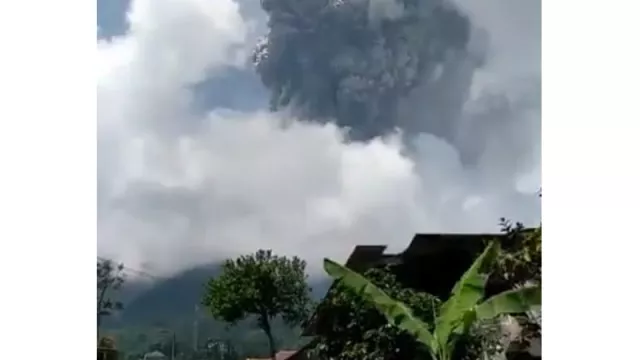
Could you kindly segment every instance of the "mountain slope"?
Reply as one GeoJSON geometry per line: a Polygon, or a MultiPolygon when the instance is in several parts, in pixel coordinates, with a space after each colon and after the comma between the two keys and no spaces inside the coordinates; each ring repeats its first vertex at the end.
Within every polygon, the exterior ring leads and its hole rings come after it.
{"type": "Polygon", "coordinates": [[[151,325],[171,321],[177,318],[193,317],[195,308],[199,304],[204,289],[204,285],[210,277],[215,276],[219,273],[219,264],[212,264],[188,270],[169,279],[160,281],[125,305],[120,321],[124,324],[151,325]]]}
{"type": "MultiPolygon", "coordinates": [[[[179,274],[169,279],[160,281],[150,286],[143,285],[149,289],[143,289],[137,296],[129,295],[125,302],[123,311],[117,319],[113,319],[110,323],[116,326],[139,325],[155,325],[165,323],[172,323],[177,320],[193,319],[196,314],[196,306],[200,304],[206,282],[212,277],[218,276],[220,272],[220,264],[216,263],[194,268],[179,274]]],[[[330,284],[328,280],[321,280],[310,284],[312,288],[312,298],[317,301],[323,297],[330,284]]],[[[209,317],[202,308],[199,312],[199,317],[209,317]]],[[[136,284],[131,284],[130,288],[135,288],[136,284]]],[[[128,290],[129,294],[136,291],[128,290]]]]}

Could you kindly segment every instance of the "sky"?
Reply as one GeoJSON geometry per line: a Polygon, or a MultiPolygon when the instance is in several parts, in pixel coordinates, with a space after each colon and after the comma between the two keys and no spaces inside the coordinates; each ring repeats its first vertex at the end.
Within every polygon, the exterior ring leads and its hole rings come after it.
{"type": "Polygon", "coordinates": [[[318,274],[323,256],[344,260],[356,244],[389,244],[389,251],[402,251],[416,232],[497,232],[500,216],[534,225],[540,221],[540,202],[534,193],[540,185],[540,1],[456,0],[454,1],[489,38],[489,54],[483,67],[474,73],[464,111],[477,124],[469,127],[469,142],[484,139],[477,151],[478,163],[473,168],[463,165],[457,147],[430,133],[417,134],[409,148],[398,133],[364,142],[349,141],[342,130],[331,123],[321,124],[268,110],[269,95],[247,59],[259,36],[266,32],[266,17],[255,0],[98,0],[97,72],[98,124],[98,254],[124,262],[126,266],[163,276],[261,248],[270,248],[282,255],[299,255],[308,261],[311,274],[318,274]]]}

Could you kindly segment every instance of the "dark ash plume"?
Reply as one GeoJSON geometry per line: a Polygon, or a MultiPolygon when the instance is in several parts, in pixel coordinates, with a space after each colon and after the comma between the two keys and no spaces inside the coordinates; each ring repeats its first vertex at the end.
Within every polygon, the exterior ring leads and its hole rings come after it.
{"type": "MultiPolygon", "coordinates": [[[[455,119],[455,114],[433,112],[436,120],[424,118],[415,121],[399,120],[399,104],[415,89],[424,94],[437,94],[441,91],[446,92],[452,76],[457,76],[459,65],[474,68],[478,66],[477,60],[469,62],[468,45],[471,31],[469,19],[447,0],[262,0],[261,4],[269,17],[269,34],[256,46],[254,61],[263,83],[271,90],[271,106],[273,110],[288,108],[303,117],[320,121],[335,120],[339,126],[350,127],[352,139],[369,139],[399,127],[409,131],[427,131],[446,138],[452,138],[453,125],[446,123],[455,119]]],[[[450,112],[461,108],[461,100],[442,92],[443,97],[456,104],[441,104],[450,112]]],[[[460,99],[465,97],[466,89],[455,89],[460,99]]]]}

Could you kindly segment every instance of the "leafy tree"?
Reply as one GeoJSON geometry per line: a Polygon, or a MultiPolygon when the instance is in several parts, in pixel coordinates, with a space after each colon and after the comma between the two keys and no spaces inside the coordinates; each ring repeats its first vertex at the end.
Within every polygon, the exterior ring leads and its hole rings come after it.
{"type": "Polygon", "coordinates": [[[111,295],[119,289],[124,282],[123,264],[115,265],[111,260],[98,260],[97,265],[97,316],[98,338],[101,325],[101,321],[104,316],[110,316],[114,310],[120,310],[124,307],[121,302],[114,299],[111,295]]]}
{"type": "Polygon", "coordinates": [[[223,263],[221,275],[208,281],[202,302],[210,311],[214,318],[233,324],[248,317],[255,317],[259,328],[264,332],[268,339],[271,358],[275,359],[277,350],[272,327],[273,321],[276,317],[281,317],[289,325],[298,325],[306,318],[311,304],[310,295],[311,290],[306,283],[307,275],[305,274],[306,262],[297,257],[289,258],[275,255],[269,250],[259,250],[255,254],[245,255],[233,260],[229,259],[223,263]]]}
{"type": "Polygon", "coordinates": [[[540,287],[525,287],[500,293],[483,301],[487,277],[483,272],[495,258],[499,250],[498,243],[494,241],[489,244],[485,250],[475,261],[455,285],[449,298],[443,303],[433,324],[424,323],[405,303],[393,299],[385,292],[361,275],[328,259],[324,263],[327,273],[355,291],[374,305],[386,317],[388,322],[413,335],[417,341],[424,344],[434,360],[452,360],[458,341],[469,333],[472,325],[478,320],[491,319],[503,314],[522,313],[542,304],[540,287]]]}
{"type": "MultiPolygon", "coordinates": [[[[528,286],[541,286],[542,282],[541,266],[542,262],[542,230],[541,225],[535,228],[525,229],[521,223],[514,223],[503,218],[501,222],[502,229],[506,236],[505,244],[498,253],[491,276],[490,281],[504,289],[517,289],[528,286]]],[[[512,342],[511,346],[522,349],[529,347],[531,340],[541,336],[541,311],[537,309],[514,317],[521,330],[519,338],[512,342]]]]}
{"type": "MultiPolygon", "coordinates": [[[[522,223],[514,223],[502,217],[499,222],[504,236],[501,242],[501,246],[491,267],[488,283],[491,283],[491,292],[516,289],[526,286],[541,286],[541,226],[534,228],[525,228],[522,223]]],[[[541,337],[541,314],[539,308],[520,314],[511,314],[474,322],[468,334],[459,341],[460,348],[465,350],[461,357],[468,359],[476,359],[488,355],[492,356],[508,351],[523,352],[529,348],[533,339],[541,337]],[[505,328],[506,322],[511,324],[505,328]]],[[[541,196],[541,190],[537,195],[541,196]]]]}
{"type": "Polygon", "coordinates": [[[116,344],[115,339],[109,336],[101,337],[98,343],[98,347],[106,349],[116,349],[116,344]]]}
{"type": "Polygon", "coordinates": [[[118,356],[118,352],[116,346],[115,340],[111,337],[101,337],[98,342],[98,360],[117,360],[118,356]]]}
{"type": "Polygon", "coordinates": [[[513,223],[503,217],[500,221],[501,227],[506,236],[506,240],[497,255],[494,270],[492,276],[492,282],[501,282],[503,286],[510,288],[524,285],[528,283],[533,283],[540,285],[542,281],[541,267],[542,259],[542,246],[541,241],[542,233],[541,226],[527,230],[521,223],[513,223]]]}
{"type": "MultiPolygon", "coordinates": [[[[375,306],[361,297],[351,288],[340,282],[331,287],[324,301],[317,307],[317,312],[331,315],[318,317],[315,323],[315,329],[317,345],[315,350],[323,358],[329,358],[339,360],[365,360],[382,359],[389,360],[414,359],[424,354],[411,334],[397,327],[389,326],[385,316],[376,310],[375,306]]],[[[407,288],[403,288],[388,268],[373,268],[365,272],[364,276],[381,289],[394,298],[406,304],[412,309],[414,314],[427,323],[433,323],[435,312],[440,300],[436,297],[407,288]]]]}

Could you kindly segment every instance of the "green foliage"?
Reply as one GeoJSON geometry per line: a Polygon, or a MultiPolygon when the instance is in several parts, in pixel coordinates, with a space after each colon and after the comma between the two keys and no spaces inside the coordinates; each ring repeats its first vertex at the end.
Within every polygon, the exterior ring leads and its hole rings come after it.
{"type": "MultiPolygon", "coordinates": [[[[342,283],[336,283],[329,291],[325,299],[318,307],[317,312],[331,315],[318,318],[315,324],[315,331],[318,343],[316,347],[318,354],[324,358],[331,358],[339,360],[398,359],[413,359],[424,355],[411,333],[397,327],[390,326],[384,316],[375,307],[350,287],[342,283]]],[[[402,287],[388,268],[383,269],[375,268],[367,271],[364,275],[376,286],[372,291],[379,289],[401,301],[398,305],[410,307],[413,315],[428,323],[433,323],[436,309],[440,301],[434,296],[402,287]]]]}
{"type": "Polygon", "coordinates": [[[98,347],[106,349],[116,349],[116,343],[114,338],[110,336],[103,336],[105,337],[101,337],[98,343],[98,347]]]}
{"type": "Polygon", "coordinates": [[[97,318],[98,332],[101,325],[101,321],[104,316],[110,316],[115,311],[122,310],[123,304],[112,297],[114,293],[121,287],[124,282],[124,276],[123,271],[124,267],[122,264],[116,265],[111,260],[99,260],[97,263],[97,318]]]}
{"type": "MultiPolygon", "coordinates": [[[[168,355],[170,351],[171,333],[176,332],[176,359],[188,358],[193,355],[194,335],[194,316],[190,315],[169,320],[160,326],[143,325],[139,326],[131,325],[110,328],[105,325],[102,332],[112,335],[117,341],[119,351],[123,352],[125,357],[137,360],[145,353],[160,347],[162,352],[168,355]]],[[[207,316],[198,320],[198,342],[200,351],[205,351],[208,339],[229,341],[232,347],[236,350],[238,359],[269,357],[270,351],[269,345],[265,339],[264,331],[257,326],[254,318],[249,318],[231,326],[207,316]]],[[[306,344],[301,338],[299,329],[290,327],[280,318],[275,318],[271,324],[271,329],[277,349],[297,349],[306,344]]]]}
{"type": "Polygon", "coordinates": [[[454,358],[466,360],[491,359],[505,350],[504,345],[505,336],[502,325],[503,315],[492,319],[484,320],[479,319],[474,322],[465,336],[461,336],[457,341],[454,353],[454,358]]]}
{"type": "MultiPolygon", "coordinates": [[[[435,340],[439,349],[444,352],[456,348],[452,345],[461,335],[465,335],[474,321],[476,321],[474,312],[469,312],[484,296],[484,289],[486,280],[486,276],[481,272],[484,267],[494,259],[498,251],[497,244],[494,242],[488,246],[485,250],[476,260],[455,285],[448,300],[442,305],[440,314],[436,320],[435,340]]],[[[448,358],[448,356],[441,357],[448,358]]]]}
{"type": "Polygon", "coordinates": [[[502,217],[501,222],[501,227],[507,238],[496,260],[494,269],[495,281],[499,281],[508,288],[512,288],[529,283],[541,284],[542,280],[541,268],[542,258],[542,246],[541,241],[542,233],[541,226],[533,229],[525,229],[521,223],[517,223],[513,224],[502,217]]]}
{"type": "Polygon", "coordinates": [[[99,360],[114,360],[118,359],[118,352],[116,348],[116,343],[114,338],[107,336],[105,336],[100,338],[98,342],[97,354],[99,360]]]}
{"type": "Polygon", "coordinates": [[[507,293],[501,293],[479,304],[484,296],[484,290],[488,276],[484,272],[499,253],[498,243],[494,241],[489,244],[485,250],[475,261],[455,285],[449,298],[441,307],[435,321],[435,328],[431,331],[431,325],[423,321],[413,313],[411,309],[400,301],[394,299],[361,275],[328,259],[324,263],[327,273],[347,286],[356,291],[363,297],[371,301],[380,312],[386,316],[388,322],[414,335],[415,339],[426,346],[432,358],[436,360],[448,360],[452,359],[458,341],[468,334],[473,324],[479,319],[486,319],[514,312],[519,313],[541,304],[541,295],[539,286],[532,289],[523,288],[507,293]]]}
{"type": "MultiPolygon", "coordinates": [[[[503,218],[501,222],[502,229],[506,236],[506,240],[495,261],[490,281],[502,289],[520,289],[530,286],[541,286],[542,282],[541,266],[542,262],[542,230],[541,225],[532,229],[525,229],[521,223],[513,223],[503,218]]],[[[530,341],[541,336],[541,316],[540,309],[538,308],[514,317],[521,329],[521,334],[511,345],[515,347],[525,348],[529,346],[530,341]]]]}
{"type": "Polygon", "coordinates": [[[216,278],[208,281],[202,303],[207,307],[214,318],[233,324],[252,315],[256,317],[258,326],[264,331],[268,338],[271,355],[274,356],[277,349],[272,332],[272,321],[277,317],[281,317],[287,324],[296,325],[303,321],[308,315],[311,303],[310,294],[311,289],[307,286],[305,270],[307,263],[297,257],[289,258],[275,255],[269,250],[259,250],[254,254],[242,256],[234,260],[228,259],[222,266],[222,273],[216,278]]]}

